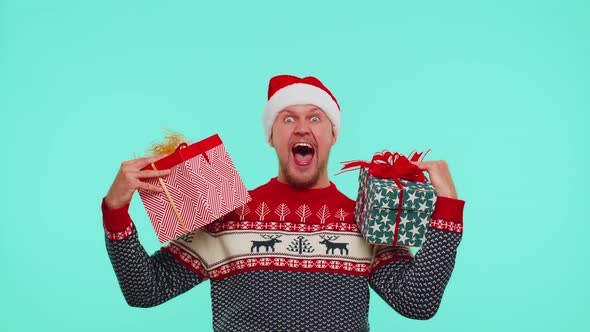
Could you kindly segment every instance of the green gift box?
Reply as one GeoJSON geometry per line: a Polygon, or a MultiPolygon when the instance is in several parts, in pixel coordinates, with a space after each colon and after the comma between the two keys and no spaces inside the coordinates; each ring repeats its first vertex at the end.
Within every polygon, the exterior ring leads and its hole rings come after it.
{"type": "Polygon", "coordinates": [[[422,182],[412,181],[394,176],[390,178],[385,177],[369,163],[360,167],[359,182],[359,187],[355,209],[355,220],[364,238],[371,243],[383,245],[398,245],[419,247],[423,244],[436,203],[437,193],[429,181],[422,175],[422,182]]]}

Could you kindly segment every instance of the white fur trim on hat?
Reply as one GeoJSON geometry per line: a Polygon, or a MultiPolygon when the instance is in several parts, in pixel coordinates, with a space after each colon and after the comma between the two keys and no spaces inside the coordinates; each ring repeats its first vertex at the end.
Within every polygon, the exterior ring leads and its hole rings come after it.
{"type": "Polygon", "coordinates": [[[332,123],[333,128],[336,140],[338,137],[341,122],[340,119],[341,113],[336,102],[331,97],[327,92],[320,88],[309,84],[297,83],[285,87],[277,91],[270,99],[265,107],[262,119],[267,141],[270,140],[272,129],[275,119],[279,112],[291,105],[306,104],[312,104],[322,109],[332,123]]]}

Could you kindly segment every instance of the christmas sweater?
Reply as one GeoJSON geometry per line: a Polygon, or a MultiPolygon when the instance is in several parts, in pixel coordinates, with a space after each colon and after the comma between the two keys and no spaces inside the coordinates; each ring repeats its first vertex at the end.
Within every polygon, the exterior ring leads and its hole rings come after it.
{"type": "Polygon", "coordinates": [[[464,201],[439,197],[423,246],[414,257],[408,248],[396,246],[378,246],[377,250],[363,238],[353,220],[355,202],[340,192],[333,183],[322,189],[296,189],[274,179],[250,192],[252,201],[219,220],[170,242],[149,256],[138,239],[137,232],[127,211],[128,206],[107,211],[103,205],[103,224],[105,228],[107,251],[127,303],[136,307],[152,307],[167,301],[208,279],[210,283],[214,331],[368,331],[369,286],[397,312],[406,317],[417,319],[430,319],[437,310],[454,266],[456,251],[462,236],[462,214],[464,201]]]}

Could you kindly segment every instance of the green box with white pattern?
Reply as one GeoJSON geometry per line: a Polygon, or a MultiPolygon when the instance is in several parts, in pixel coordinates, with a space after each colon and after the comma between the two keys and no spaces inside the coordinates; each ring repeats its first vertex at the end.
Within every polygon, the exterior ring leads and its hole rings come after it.
{"type": "Polygon", "coordinates": [[[394,180],[375,177],[369,174],[368,168],[364,167],[359,170],[359,189],[355,209],[355,220],[366,240],[371,243],[385,245],[398,245],[420,247],[425,240],[425,236],[430,223],[432,213],[436,204],[437,194],[430,182],[413,182],[402,179],[398,180],[405,185],[403,189],[402,208],[399,220],[396,220],[399,204],[400,190],[394,180]],[[397,227],[397,239],[393,238],[397,227]]]}

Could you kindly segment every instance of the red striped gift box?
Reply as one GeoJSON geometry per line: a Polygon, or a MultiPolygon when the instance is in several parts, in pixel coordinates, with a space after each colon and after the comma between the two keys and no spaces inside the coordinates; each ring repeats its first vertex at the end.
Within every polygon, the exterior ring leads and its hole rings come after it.
{"type": "Polygon", "coordinates": [[[247,203],[251,199],[231,159],[218,135],[214,135],[190,145],[183,143],[171,154],[144,168],[144,170],[153,169],[171,169],[171,173],[165,177],[161,178],[143,179],[144,181],[163,188],[165,192],[159,193],[140,189],[139,194],[160,242],[165,242],[207,225],[247,203]]]}

